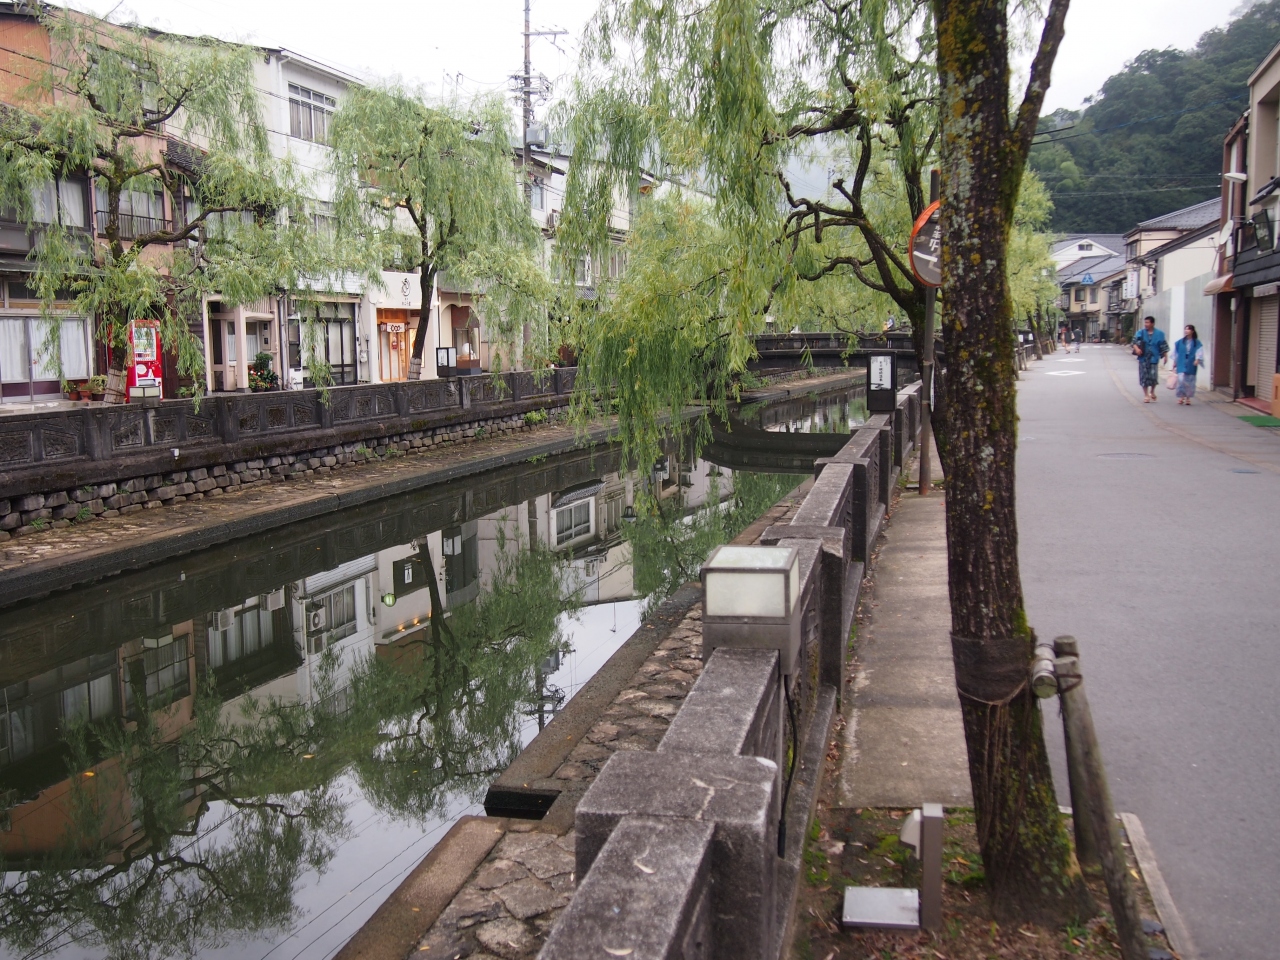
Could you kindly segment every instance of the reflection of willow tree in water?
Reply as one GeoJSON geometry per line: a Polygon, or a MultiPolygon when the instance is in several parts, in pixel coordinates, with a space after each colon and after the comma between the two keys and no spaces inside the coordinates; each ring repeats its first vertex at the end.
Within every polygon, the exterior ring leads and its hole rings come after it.
{"type": "Polygon", "coordinates": [[[34,863],[9,864],[0,894],[0,941],[24,957],[48,956],[72,942],[111,957],[192,956],[201,949],[228,943],[243,935],[285,928],[297,916],[293,892],[307,870],[323,870],[348,830],[336,778],[351,770],[371,803],[394,814],[422,819],[447,815],[450,797],[475,797],[518,753],[522,708],[537,698],[537,666],[564,643],[557,618],[576,601],[563,598],[564,562],[546,549],[511,549],[501,539],[490,591],[445,618],[429,554],[420,552],[429,574],[433,614],[428,628],[391,648],[398,657],[377,656],[357,665],[346,689],[337,689],[338,662],[331,649],[322,659],[314,703],[247,700],[240,716],[227,718],[208,681],[198,686],[193,719],[176,735],[168,729],[166,705],[147,702],[144,677],[132,677],[137,723],[82,726],[69,733],[67,825],[57,849],[34,863]]]}
{"type": "MultiPolygon", "coordinates": [[[[519,733],[524,708],[540,697],[538,665],[554,653],[568,649],[559,627],[560,614],[577,606],[577,595],[564,598],[565,558],[545,548],[507,550],[501,537],[491,588],[475,601],[442,617],[432,616],[429,628],[401,647],[400,661],[376,660],[353,688],[354,701],[381,699],[377,743],[357,755],[354,768],[367,795],[378,806],[420,818],[443,815],[449,796],[462,793],[477,801],[492,780],[510,764],[521,748],[519,733]]],[[[441,609],[438,583],[426,550],[422,551],[434,611],[441,609]]]]}
{"type": "Polygon", "coordinates": [[[647,596],[649,605],[660,603],[683,584],[699,578],[701,567],[712,549],[733,539],[785,494],[806,478],[801,476],[736,472],[732,476],[732,496],[722,505],[717,479],[712,477],[705,505],[686,515],[684,501],[680,498],[665,500],[646,497],[639,505],[637,521],[625,529],[624,536],[631,545],[635,592],[647,596]]]}

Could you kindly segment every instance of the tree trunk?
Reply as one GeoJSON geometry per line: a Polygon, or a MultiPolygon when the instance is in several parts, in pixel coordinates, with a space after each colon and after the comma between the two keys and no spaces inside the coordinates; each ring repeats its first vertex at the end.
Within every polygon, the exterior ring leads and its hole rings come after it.
{"type": "Polygon", "coordinates": [[[420,277],[420,292],[421,300],[419,320],[415,333],[411,355],[408,379],[414,381],[421,379],[424,353],[430,319],[430,306],[437,271],[435,265],[423,263],[420,277]]]}
{"type": "Polygon", "coordinates": [[[953,653],[967,743],[979,841],[996,916],[1056,922],[1094,912],[1058,811],[1037,704],[1028,681],[1035,636],[1026,621],[1018,564],[1015,501],[1016,412],[1014,331],[1006,268],[1008,238],[1025,159],[1065,16],[1066,0],[1053,0],[1044,32],[1051,45],[1046,64],[1043,40],[1029,88],[1017,125],[1010,123],[1006,0],[935,0],[942,117],[943,334],[946,352],[944,462],[947,479],[946,508],[953,653]]]}

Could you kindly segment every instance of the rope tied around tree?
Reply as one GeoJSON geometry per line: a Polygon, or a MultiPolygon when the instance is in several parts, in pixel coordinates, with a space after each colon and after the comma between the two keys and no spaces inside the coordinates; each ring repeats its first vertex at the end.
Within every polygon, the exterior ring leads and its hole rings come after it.
{"type": "Polygon", "coordinates": [[[959,696],[965,700],[995,708],[1007,706],[1028,687],[1029,679],[1026,665],[1028,642],[1027,638],[964,638],[952,632],[951,641],[959,696]]]}

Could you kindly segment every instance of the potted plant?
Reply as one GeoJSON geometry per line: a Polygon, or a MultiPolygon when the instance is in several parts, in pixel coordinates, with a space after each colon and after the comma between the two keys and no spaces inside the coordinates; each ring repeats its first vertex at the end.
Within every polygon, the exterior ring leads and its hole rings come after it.
{"type": "Polygon", "coordinates": [[[272,356],[266,352],[259,352],[250,368],[248,378],[251,391],[258,392],[279,389],[279,376],[271,368],[272,356]]]}
{"type": "Polygon", "coordinates": [[[104,399],[107,379],[105,375],[96,375],[89,378],[87,384],[90,397],[93,401],[101,401],[104,399]]]}
{"type": "Polygon", "coordinates": [[[81,400],[82,384],[75,382],[68,382],[67,389],[67,396],[69,400],[76,401],[81,400]]]}

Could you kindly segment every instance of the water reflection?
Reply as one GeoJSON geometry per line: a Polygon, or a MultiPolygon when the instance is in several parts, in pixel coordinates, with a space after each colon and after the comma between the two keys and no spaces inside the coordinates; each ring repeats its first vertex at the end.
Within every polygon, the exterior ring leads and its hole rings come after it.
{"type": "Polygon", "coordinates": [[[460,814],[474,809],[488,784],[632,631],[646,597],[659,597],[689,577],[711,546],[734,535],[795,482],[792,477],[735,475],[706,461],[672,455],[642,474],[620,474],[614,451],[566,456],[292,525],[254,542],[238,542],[0,612],[0,808],[4,879],[0,897],[0,944],[12,957],[326,957],[340,947],[460,814]]]}

